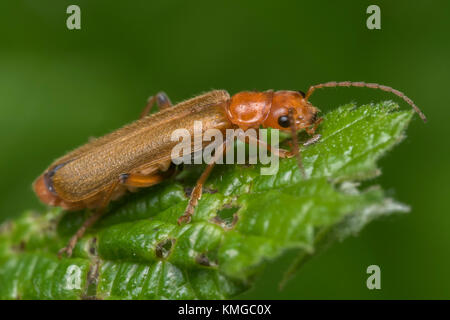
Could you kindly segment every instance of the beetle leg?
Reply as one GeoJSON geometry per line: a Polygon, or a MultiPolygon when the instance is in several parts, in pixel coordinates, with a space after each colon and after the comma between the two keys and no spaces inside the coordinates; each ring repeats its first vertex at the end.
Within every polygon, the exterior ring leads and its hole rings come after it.
{"type": "Polygon", "coordinates": [[[73,249],[78,241],[84,234],[86,230],[97,222],[103,214],[112,196],[115,189],[119,183],[123,184],[127,186],[138,187],[148,187],[156,184],[164,180],[167,176],[167,174],[158,174],[146,175],[130,173],[131,174],[121,174],[118,181],[112,185],[105,195],[100,206],[98,208],[83,224],[77,231],[74,236],[70,239],[67,246],[63,248],[57,253],[60,258],[64,252],[65,252],[69,258],[72,254],[73,249]]]}
{"type": "Polygon", "coordinates": [[[246,139],[244,138],[248,137],[248,143],[256,144],[266,148],[271,152],[275,153],[278,157],[283,158],[289,158],[295,156],[293,155],[295,154],[288,150],[274,147],[259,139],[252,136],[246,136],[241,132],[237,133],[237,138],[241,141],[245,143],[247,143],[246,139]]]}
{"type": "Polygon", "coordinates": [[[294,110],[293,108],[290,108],[288,114],[290,122],[291,136],[293,144],[292,146],[293,150],[292,149],[293,153],[297,156],[297,163],[303,178],[304,179],[308,178],[307,177],[303,164],[303,163],[300,150],[298,143],[297,129],[295,125],[294,110]]]}
{"type": "Polygon", "coordinates": [[[234,135],[228,139],[222,144],[222,148],[219,149],[211,160],[211,161],[206,167],[202,174],[198,180],[191,194],[189,202],[187,206],[183,215],[179,217],[178,222],[179,226],[182,223],[189,223],[200,198],[201,200],[203,186],[206,181],[219,158],[225,154],[227,149],[234,140],[235,136],[234,135]]]}
{"type": "Polygon", "coordinates": [[[198,180],[192,192],[187,206],[184,214],[178,218],[178,224],[185,223],[189,223],[200,198],[201,200],[203,186],[211,172],[216,162],[211,162],[206,168],[198,180]]]}
{"type": "Polygon", "coordinates": [[[63,248],[58,251],[58,256],[60,259],[65,252],[69,258],[72,254],[73,250],[78,241],[84,234],[87,229],[92,226],[98,221],[105,211],[105,210],[111,199],[113,193],[119,182],[114,182],[111,186],[107,191],[103,198],[101,205],[98,208],[83,224],[71,238],[68,243],[66,247],[63,248]]]}
{"type": "Polygon", "coordinates": [[[148,98],[147,103],[141,114],[140,118],[143,118],[149,114],[155,102],[156,102],[158,109],[164,109],[172,106],[172,104],[169,98],[166,93],[162,92],[158,92],[155,96],[152,96],[148,98]]]}

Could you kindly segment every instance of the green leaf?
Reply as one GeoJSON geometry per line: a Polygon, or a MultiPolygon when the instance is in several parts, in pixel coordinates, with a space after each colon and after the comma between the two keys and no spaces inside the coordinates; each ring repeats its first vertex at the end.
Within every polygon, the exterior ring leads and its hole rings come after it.
{"type": "MultiPolygon", "coordinates": [[[[71,258],[58,259],[56,253],[87,217],[89,212],[64,212],[59,209],[52,209],[42,214],[27,211],[21,218],[2,224],[0,235],[0,299],[74,299],[87,298],[110,299],[220,299],[231,298],[251,287],[266,262],[281,256],[287,249],[297,249],[299,255],[287,272],[283,281],[288,280],[303,263],[335,241],[356,233],[377,216],[408,211],[408,207],[386,197],[380,187],[364,183],[365,189],[358,184],[381,173],[376,166],[377,159],[402,139],[406,128],[413,114],[409,111],[397,111],[398,106],[390,101],[378,104],[358,107],[352,104],[343,106],[327,114],[318,132],[323,136],[319,142],[301,149],[308,180],[303,179],[296,164],[296,159],[282,159],[276,175],[260,175],[261,165],[218,165],[209,180],[191,223],[180,226],[176,223],[186,206],[188,200],[186,193],[200,173],[203,166],[187,167],[177,178],[127,196],[112,204],[108,213],[77,245],[71,258]]],[[[306,139],[306,135],[301,134],[300,139],[306,139]]]]}

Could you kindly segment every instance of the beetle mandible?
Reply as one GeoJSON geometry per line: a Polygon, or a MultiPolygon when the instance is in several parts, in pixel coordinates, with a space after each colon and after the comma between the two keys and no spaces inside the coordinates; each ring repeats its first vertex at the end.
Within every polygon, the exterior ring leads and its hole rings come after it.
{"type": "MultiPolygon", "coordinates": [[[[53,162],[45,172],[37,178],[33,184],[34,191],[43,203],[53,206],[59,206],[67,210],[94,209],[93,213],[72,237],[66,247],[60,250],[59,255],[65,253],[70,256],[75,245],[87,229],[101,217],[110,201],[119,198],[128,190],[155,185],[170,176],[171,151],[176,143],[170,139],[172,131],[181,127],[192,131],[194,121],[202,120],[203,131],[213,128],[223,131],[232,128],[239,128],[245,130],[251,128],[268,127],[290,132],[293,140],[292,151],[272,147],[266,144],[267,148],[282,158],[297,156],[299,168],[305,178],[297,137],[297,132],[304,129],[310,136],[314,134],[322,120],[318,115],[319,110],[309,102],[310,95],[317,89],[328,87],[364,87],[383,90],[397,95],[409,104],[426,123],[426,117],[412,100],[399,91],[390,87],[373,83],[342,81],[344,82],[329,82],[311,86],[306,94],[300,91],[274,91],[254,92],[248,91],[237,93],[231,97],[226,90],[215,90],[182,102],[172,107],[170,100],[165,93],[161,92],[150,98],[141,115],[140,119],[111,133],[85,144],[53,162]],[[149,114],[155,102],[161,111],[154,114],[149,114]]],[[[215,161],[224,154],[231,141],[225,141],[222,148],[223,152],[215,154],[212,162],[208,164],[198,180],[192,192],[184,214],[178,219],[178,223],[189,222],[202,193],[202,187],[214,167],[215,161]]],[[[257,139],[248,143],[264,143],[257,139]]],[[[233,139],[237,138],[246,141],[242,136],[236,135],[233,139]]]]}

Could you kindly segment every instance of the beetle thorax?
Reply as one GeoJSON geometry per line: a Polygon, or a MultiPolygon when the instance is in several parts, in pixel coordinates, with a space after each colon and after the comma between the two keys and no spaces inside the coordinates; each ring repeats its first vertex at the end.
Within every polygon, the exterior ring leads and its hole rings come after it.
{"type": "Polygon", "coordinates": [[[232,96],[230,103],[227,109],[227,114],[230,121],[244,130],[251,128],[256,128],[264,122],[270,111],[273,97],[273,90],[262,92],[241,92],[232,96]]]}

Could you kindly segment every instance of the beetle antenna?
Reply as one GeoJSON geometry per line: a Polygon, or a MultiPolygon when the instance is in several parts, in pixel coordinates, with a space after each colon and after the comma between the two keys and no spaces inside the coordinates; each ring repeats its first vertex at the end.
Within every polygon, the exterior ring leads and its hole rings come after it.
{"type": "Polygon", "coordinates": [[[294,116],[294,109],[290,108],[288,112],[289,120],[290,124],[291,134],[293,142],[293,151],[297,158],[298,166],[301,172],[304,179],[306,179],[307,178],[303,164],[302,160],[298,143],[298,139],[297,135],[296,124],[294,116]]]}
{"type": "Polygon", "coordinates": [[[391,87],[386,86],[375,83],[355,82],[348,81],[338,82],[332,81],[334,82],[329,82],[315,85],[311,86],[306,93],[305,100],[308,100],[312,93],[317,89],[328,87],[363,87],[375,89],[379,89],[383,91],[392,93],[403,99],[407,103],[408,103],[425,123],[427,121],[426,117],[423,113],[415,104],[412,100],[403,93],[391,87]]]}

